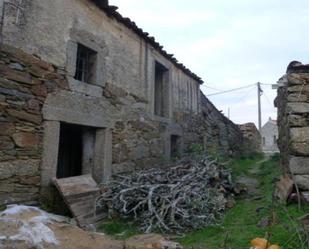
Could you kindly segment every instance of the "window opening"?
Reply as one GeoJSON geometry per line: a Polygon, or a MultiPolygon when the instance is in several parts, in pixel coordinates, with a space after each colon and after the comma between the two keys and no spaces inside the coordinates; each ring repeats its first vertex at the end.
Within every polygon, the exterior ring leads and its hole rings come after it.
{"type": "Polygon", "coordinates": [[[95,68],[96,58],[97,52],[80,44],[78,44],[77,52],[76,67],[75,79],[83,82],[90,83],[94,83],[95,68]]]}

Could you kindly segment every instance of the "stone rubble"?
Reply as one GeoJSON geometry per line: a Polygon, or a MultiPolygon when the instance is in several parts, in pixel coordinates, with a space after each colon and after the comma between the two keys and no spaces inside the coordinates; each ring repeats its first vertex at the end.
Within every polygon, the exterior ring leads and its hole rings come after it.
{"type": "Polygon", "coordinates": [[[116,240],[101,233],[89,232],[83,230],[74,225],[74,221],[68,218],[48,213],[36,207],[13,205],[8,207],[5,211],[0,212],[0,249],[7,249],[81,249],[183,249],[179,244],[170,241],[159,235],[153,234],[140,235],[132,237],[127,240],[116,240]]]}

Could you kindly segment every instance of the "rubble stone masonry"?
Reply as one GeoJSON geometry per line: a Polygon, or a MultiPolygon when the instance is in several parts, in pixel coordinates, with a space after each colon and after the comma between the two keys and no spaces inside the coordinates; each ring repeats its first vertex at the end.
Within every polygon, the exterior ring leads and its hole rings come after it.
{"type": "Polygon", "coordinates": [[[67,85],[63,75],[57,71],[53,66],[35,57],[8,46],[2,46],[0,53],[0,108],[1,112],[0,119],[0,206],[6,204],[23,202],[21,203],[34,204],[38,200],[40,183],[40,166],[42,151],[43,121],[42,112],[42,107],[48,93],[54,91],[55,88],[66,89],[67,85]]]}
{"type": "Polygon", "coordinates": [[[98,184],[108,182],[112,174],[123,173],[144,168],[160,166],[165,167],[172,159],[184,157],[190,152],[204,150],[210,154],[230,156],[251,152],[240,129],[223,115],[203,94],[200,90],[201,79],[164,50],[161,45],[129,19],[123,17],[106,1],[73,0],[61,1],[39,0],[25,0],[20,2],[20,12],[15,8],[4,8],[1,38],[0,63],[0,206],[12,203],[35,203],[43,196],[48,198],[54,177],[63,178],[76,176],[89,173],[98,184]],[[81,60],[88,65],[81,67],[81,60]]]}
{"type": "Polygon", "coordinates": [[[291,173],[296,183],[301,190],[305,191],[309,191],[309,65],[304,65],[294,62],[289,65],[287,72],[279,81],[278,95],[275,101],[275,103],[278,109],[278,117],[279,137],[278,144],[281,155],[281,164],[286,173],[291,173]]]}
{"type": "Polygon", "coordinates": [[[66,72],[36,57],[11,46],[2,46],[0,50],[0,107],[1,111],[0,120],[0,206],[12,203],[38,204],[42,188],[50,186],[50,181],[55,175],[55,165],[57,165],[59,133],[59,123],[63,122],[85,125],[93,127],[107,127],[108,129],[98,129],[96,137],[96,145],[98,165],[94,165],[90,172],[98,182],[110,174],[127,172],[133,170],[161,165],[168,163],[171,151],[170,135],[178,135],[181,139],[179,146],[179,156],[185,156],[192,144],[198,144],[211,154],[238,155],[244,152],[243,139],[241,132],[238,127],[225,117],[202,95],[201,105],[203,111],[199,114],[174,111],[172,121],[160,120],[147,111],[147,101],[114,85],[107,83],[98,96],[90,96],[86,94],[75,92],[75,89],[70,87],[66,77],[66,72]],[[100,164],[106,164],[109,168],[101,171],[100,164]],[[106,152],[105,147],[111,143],[111,150],[106,152]],[[102,131],[111,131],[102,136],[102,131]]]}

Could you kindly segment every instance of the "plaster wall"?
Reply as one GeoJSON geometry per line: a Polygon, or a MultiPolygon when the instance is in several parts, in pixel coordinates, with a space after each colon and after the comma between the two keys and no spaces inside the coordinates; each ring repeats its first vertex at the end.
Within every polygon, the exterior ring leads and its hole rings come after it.
{"type": "Polygon", "coordinates": [[[99,65],[97,69],[99,73],[95,85],[104,87],[106,83],[111,83],[148,101],[147,110],[153,114],[154,76],[154,63],[156,59],[170,70],[170,102],[171,116],[174,110],[180,110],[188,112],[198,112],[198,101],[199,83],[180,70],[137,35],[122,24],[109,17],[100,9],[88,0],[22,0],[23,9],[19,24],[13,22],[16,11],[12,9],[5,12],[5,20],[3,32],[4,38],[4,43],[18,47],[31,54],[37,54],[44,60],[66,70],[71,77],[74,73],[76,44],[81,43],[94,49],[98,52],[99,65]]]}

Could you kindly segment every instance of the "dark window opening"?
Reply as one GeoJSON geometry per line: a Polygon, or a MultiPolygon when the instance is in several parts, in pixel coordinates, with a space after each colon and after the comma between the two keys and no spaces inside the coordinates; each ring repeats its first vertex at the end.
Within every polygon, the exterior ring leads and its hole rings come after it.
{"type": "Polygon", "coordinates": [[[171,135],[171,158],[175,158],[180,157],[180,136],[175,135],[171,135]]]}
{"type": "Polygon", "coordinates": [[[274,145],[277,141],[277,139],[276,135],[274,135],[273,139],[274,145]]]}
{"type": "Polygon", "coordinates": [[[168,69],[167,69],[162,65],[156,61],[155,66],[155,89],[154,106],[155,110],[154,111],[155,115],[163,117],[167,117],[168,115],[168,105],[167,107],[168,99],[168,69]]]}
{"type": "Polygon", "coordinates": [[[83,82],[90,83],[94,83],[95,70],[95,66],[96,62],[97,52],[80,44],[78,44],[77,52],[76,67],[75,79],[76,79],[83,82]]]}
{"type": "Polygon", "coordinates": [[[73,125],[62,123],[61,122],[60,131],[59,148],[58,157],[57,174],[57,178],[63,178],[77,176],[82,175],[82,156],[83,148],[82,137],[83,131],[82,126],[73,125]]]}
{"type": "Polygon", "coordinates": [[[264,145],[266,144],[265,137],[262,138],[263,142],[263,146],[264,145]]]}

